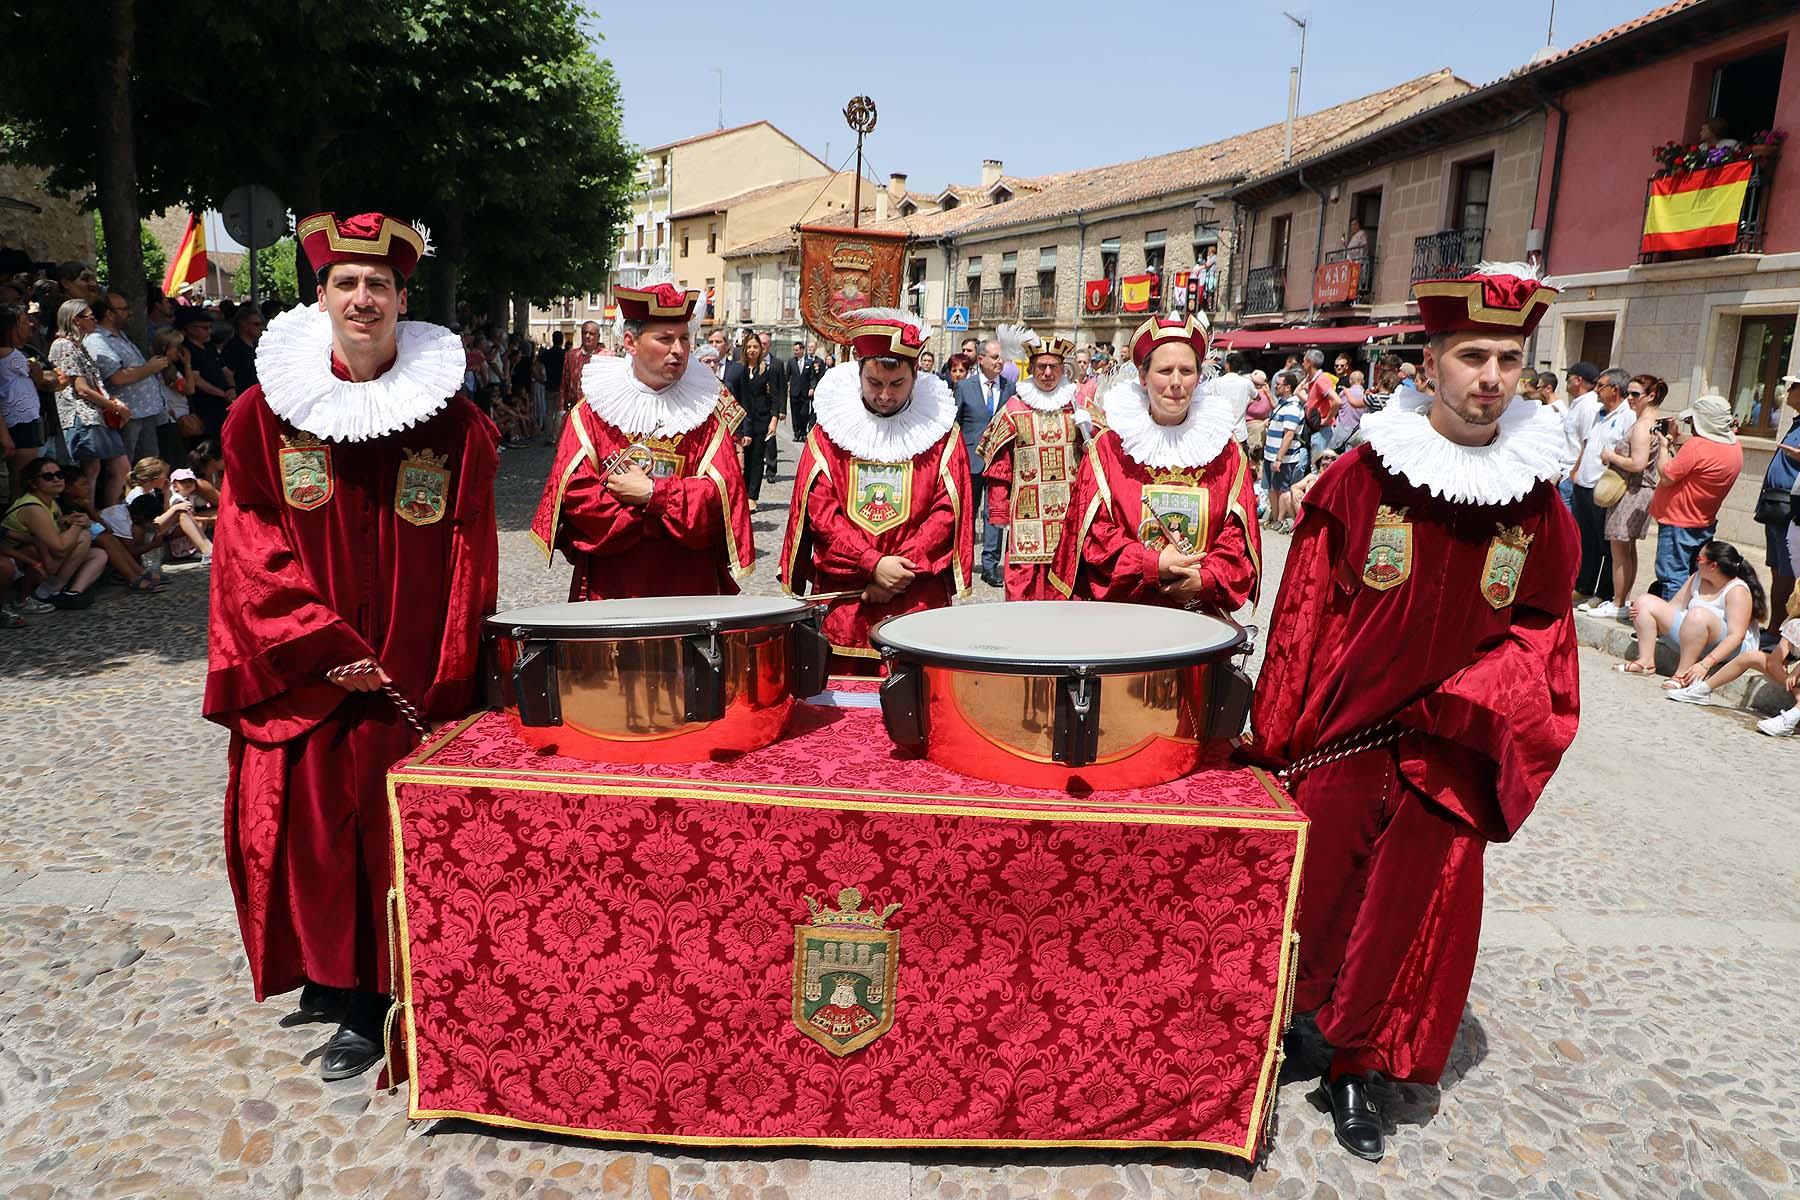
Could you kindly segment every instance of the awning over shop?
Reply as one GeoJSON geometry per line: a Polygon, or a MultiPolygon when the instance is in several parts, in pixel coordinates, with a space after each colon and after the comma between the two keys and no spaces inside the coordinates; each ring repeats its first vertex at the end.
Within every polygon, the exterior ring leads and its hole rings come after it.
{"type": "Polygon", "coordinates": [[[1289,327],[1260,330],[1234,330],[1215,334],[1209,342],[1212,347],[1227,349],[1257,350],[1281,347],[1361,344],[1422,334],[1424,329],[1420,322],[1383,325],[1356,325],[1313,327],[1289,327]]]}

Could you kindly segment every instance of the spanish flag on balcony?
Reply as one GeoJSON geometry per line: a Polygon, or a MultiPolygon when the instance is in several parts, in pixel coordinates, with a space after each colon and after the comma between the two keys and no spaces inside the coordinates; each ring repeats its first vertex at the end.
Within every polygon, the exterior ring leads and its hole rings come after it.
{"type": "Polygon", "coordinates": [[[1641,248],[1644,253],[1687,250],[1730,245],[1738,241],[1740,221],[1754,164],[1750,161],[1739,161],[1697,170],[1676,172],[1652,181],[1641,248]]]}
{"type": "Polygon", "coordinates": [[[199,214],[190,212],[186,230],[176,253],[170,260],[162,287],[163,295],[176,296],[181,287],[190,283],[205,281],[209,272],[203,225],[199,214]]]}
{"type": "Polygon", "coordinates": [[[1120,286],[1121,309],[1126,312],[1141,312],[1149,309],[1153,295],[1156,278],[1155,274],[1140,274],[1121,278],[1120,286]]]}

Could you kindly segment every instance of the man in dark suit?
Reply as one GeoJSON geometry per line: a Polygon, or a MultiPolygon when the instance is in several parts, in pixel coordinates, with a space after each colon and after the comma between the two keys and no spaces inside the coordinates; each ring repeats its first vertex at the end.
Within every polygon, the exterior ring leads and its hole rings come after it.
{"type": "MultiPolygon", "coordinates": [[[[787,420],[789,401],[787,377],[789,369],[789,362],[774,355],[771,334],[765,331],[754,335],[759,340],[762,350],[762,361],[768,364],[771,376],[771,390],[774,401],[775,417],[778,424],[787,420]]],[[[766,448],[765,465],[765,478],[772,480],[776,477],[778,441],[771,435],[766,448]]]]}
{"type": "MultiPolygon", "coordinates": [[[[982,475],[986,464],[977,452],[977,446],[994,414],[1015,394],[1016,386],[1002,376],[1003,356],[999,341],[991,338],[981,344],[976,361],[978,367],[957,386],[958,418],[978,494],[985,499],[987,484],[982,475]]],[[[992,587],[1003,587],[1000,573],[1005,529],[990,522],[984,502],[980,510],[983,515],[981,578],[992,587]]]]}
{"type": "Polygon", "coordinates": [[[797,443],[804,443],[812,425],[812,393],[823,372],[823,364],[817,356],[808,352],[804,341],[797,339],[793,343],[793,353],[788,361],[786,379],[788,408],[793,437],[797,443]]]}

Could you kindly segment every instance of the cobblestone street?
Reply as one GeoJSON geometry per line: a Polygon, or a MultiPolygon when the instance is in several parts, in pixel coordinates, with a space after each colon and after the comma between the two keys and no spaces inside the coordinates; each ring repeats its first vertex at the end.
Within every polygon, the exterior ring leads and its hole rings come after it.
{"type": "MultiPolygon", "coordinates": [[[[513,1133],[449,1121],[408,1126],[403,1093],[375,1092],[372,1078],[322,1085],[313,1059],[333,1027],[292,1022],[289,998],[254,1004],[221,855],[226,734],[199,717],[205,662],[206,572],[185,567],[162,595],[130,596],[111,588],[92,610],[33,617],[30,629],[0,635],[0,1196],[29,1200],[57,1197],[682,1197],[745,1200],[1058,1197],[1064,1200],[1259,1195],[1292,1198],[1445,1196],[1771,1198],[1800,1192],[1800,868],[1794,799],[1800,792],[1800,740],[1759,737],[1749,714],[1663,703],[1655,683],[1613,674],[1609,656],[1584,648],[1581,737],[1520,837],[1489,852],[1483,955],[1443,1089],[1407,1085],[1381,1097],[1394,1126],[1386,1161],[1368,1165],[1337,1149],[1311,1063],[1290,1064],[1266,1168],[1188,1152],[686,1152],[513,1133]]],[[[500,481],[501,607],[563,599],[570,568],[545,565],[525,533],[550,457],[539,446],[504,454],[500,481]]],[[[753,590],[771,593],[795,447],[783,435],[781,484],[765,489],[753,590]]],[[[1259,623],[1272,603],[1285,539],[1274,539],[1259,623]]]]}

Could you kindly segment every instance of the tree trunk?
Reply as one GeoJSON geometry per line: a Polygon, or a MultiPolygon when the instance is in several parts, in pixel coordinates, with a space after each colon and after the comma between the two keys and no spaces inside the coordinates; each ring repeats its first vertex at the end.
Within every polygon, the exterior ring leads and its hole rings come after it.
{"type": "Polygon", "coordinates": [[[498,291],[490,291],[488,295],[487,316],[488,323],[499,329],[507,329],[509,321],[509,299],[506,294],[498,291]]]}
{"type": "Polygon", "coordinates": [[[430,321],[448,327],[456,325],[457,276],[460,265],[466,255],[463,227],[464,208],[456,202],[447,202],[444,206],[442,228],[432,230],[436,252],[431,260],[430,321]]]}
{"type": "Polygon", "coordinates": [[[530,314],[530,302],[526,298],[514,296],[512,300],[512,325],[513,331],[523,336],[529,336],[530,332],[529,318],[530,314]]]}
{"type": "MultiPolygon", "coordinates": [[[[319,163],[330,137],[315,118],[312,133],[303,144],[296,169],[294,194],[288,198],[298,221],[321,210],[321,187],[319,163]]],[[[316,272],[297,237],[294,246],[298,300],[301,305],[317,304],[316,272]]]]}
{"type": "Polygon", "coordinates": [[[99,43],[103,57],[98,87],[94,98],[97,140],[96,177],[98,207],[107,247],[107,263],[110,286],[131,301],[130,336],[141,345],[145,340],[147,318],[145,270],[141,243],[131,79],[135,27],[135,0],[109,0],[105,32],[99,43]]]}

